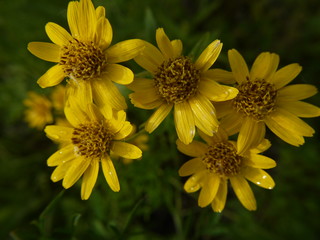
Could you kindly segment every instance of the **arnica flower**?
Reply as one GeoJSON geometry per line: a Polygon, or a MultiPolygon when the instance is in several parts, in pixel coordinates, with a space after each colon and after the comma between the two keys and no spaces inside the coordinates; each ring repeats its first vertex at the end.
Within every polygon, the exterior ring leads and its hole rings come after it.
{"type": "Polygon", "coordinates": [[[195,126],[210,136],[217,129],[219,124],[216,115],[215,108],[210,101],[225,101],[234,98],[239,91],[235,88],[221,85],[212,79],[216,72],[222,73],[218,70],[209,70],[218,57],[222,47],[222,43],[218,40],[213,41],[201,54],[198,59],[194,62],[188,57],[182,56],[182,42],[179,40],[170,41],[162,28],[156,30],[156,39],[158,48],[149,43],[145,43],[145,48],[139,56],[133,58],[139,65],[153,75],[153,79],[143,78],[136,78],[128,87],[135,92],[130,94],[131,102],[137,107],[144,109],[157,109],[146,122],[145,127],[146,131],[150,133],[154,131],[170,112],[174,107],[174,118],[175,126],[179,139],[186,144],[191,142],[195,134],[195,126]]]}
{"type": "Polygon", "coordinates": [[[56,166],[51,176],[51,180],[55,182],[63,179],[62,184],[65,189],[69,188],[75,184],[82,175],[81,194],[81,198],[85,200],[89,198],[98,176],[100,162],[101,164],[103,173],[107,182],[112,190],[116,192],[120,190],[117,174],[110,156],[110,152],[125,158],[140,158],[142,154],[141,150],[137,147],[131,144],[121,141],[129,135],[132,130],[132,125],[126,119],[126,115],[124,111],[120,111],[113,116],[112,111],[105,108],[100,110],[93,104],[88,104],[86,108],[76,105],[71,106],[68,102],[65,109],[65,115],[72,127],[68,127],[55,125],[47,126],[45,129],[47,136],[64,147],[55,152],[47,161],[48,166],[56,166]]]}
{"type": "Polygon", "coordinates": [[[96,10],[90,0],[80,0],[80,2],[76,1],[71,1],[68,6],[67,17],[68,23],[71,33],[70,35],[65,29],[58,25],[51,22],[46,25],[45,29],[48,36],[53,43],[37,42],[32,42],[28,44],[29,51],[36,56],[44,60],[57,63],[57,64],[49,69],[44,75],[39,78],[38,83],[43,88],[57,85],[66,77],[70,79],[69,86],[76,88],[80,85],[86,85],[80,90],[89,91],[93,91],[94,100],[96,104],[100,105],[109,104],[115,109],[120,110],[126,108],[125,100],[117,88],[112,82],[120,84],[128,84],[132,82],[134,75],[130,69],[118,64],[133,58],[143,49],[143,41],[136,39],[122,41],[110,47],[113,35],[111,26],[108,20],[105,16],[105,8],[100,6],[96,10]]]}
{"type": "Polygon", "coordinates": [[[183,153],[194,158],[181,165],[183,166],[179,170],[179,176],[187,176],[191,175],[184,185],[185,192],[191,193],[201,189],[198,201],[199,207],[205,207],[211,204],[213,211],[220,212],[224,209],[226,201],[228,189],[228,181],[230,180],[231,185],[237,197],[245,208],[249,210],[256,210],[256,200],[247,179],[261,187],[268,189],[272,189],[275,184],[270,175],[263,170],[275,167],[276,165],[275,161],[267,157],[259,154],[269,148],[271,144],[268,140],[264,139],[258,147],[248,150],[242,155],[237,154],[237,146],[236,142],[228,140],[228,135],[219,127],[219,131],[211,137],[200,132],[200,135],[206,143],[198,141],[194,141],[188,145],[183,144],[180,140],[177,140],[177,147],[183,153]]]}
{"type": "Polygon", "coordinates": [[[296,63],[288,65],[278,70],[279,58],[277,54],[266,52],[260,54],[254,62],[250,72],[242,56],[234,49],[228,51],[229,60],[233,76],[236,81],[239,92],[236,98],[224,103],[218,103],[217,108],[218,112],[221,108],[221,112],[224,117],[221,121],[221,125],[225,128],[230,136],[240,130],[237,145],[239,153],[244,152],[252,146],[256,146],[265,137],[266,126],[281,139],[290,144],[297,146],[304,144],[304,136],[310,137],[314,134],[314,130],[306,123],[298,117],[313,117],[320,116],[320,108],[300,100],[308,98],[316,94],[317,90],[315,86],[307,84],[295,84],[287,86],[300,72],[303,69],[296,63]]]}
{"type": "Polygon", "coordinates": [[[41,130],[49,123],[53,121],[52,111],[51,113],[52,108],[52,104],[48,98],[42,95],[30,91],[29,93],[28,91],[28,97],[23,101],[24,105],[28,108],[25,111],[25,120],[31,128],[35,128],[41,130]]]}

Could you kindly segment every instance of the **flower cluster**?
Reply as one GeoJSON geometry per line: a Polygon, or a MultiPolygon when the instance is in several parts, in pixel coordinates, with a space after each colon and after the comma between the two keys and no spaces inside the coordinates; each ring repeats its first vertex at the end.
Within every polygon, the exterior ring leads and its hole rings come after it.
{"type": "MultiPolygon", "coordinates": [[[[158,28],[155,35],[157,46],[140,39],[130,39],[112,45],[112,28],[106,16],[104,7],[95,8],[90,0],[71,1],[68,6],[67,16],[70,32],[55,23],[48,23],[45,28],[48,36],[53,43],[31,42],[27,47],[32,54],[44,60],[57,63],[38,79],[38,84],[43,88],[59,85],[66,78],[65,99],[63,103],[64,113],[69,125],[50,125],[45,128],[47,136],[60,144],[60,148],[47,161],[48,166],[56,167],[51,176],[53,182],[61,180],[64,188],[69,188],[82,177],[81,198],[88,199],[96,182],[100,164],[107,183],[113,191],[120,191],[120,185],[112,160],[118,156],[128,159],[139,159],[147,148],[142,142],[146,141],[147,135],[141,135],[136,144],[142,146],[141,149],[126,141],[133,133],[133,126],[126,118],[126,100],[115,84],[124,85],[133,92],[128,95],[134,107],[154,111],[144,124],[145,131],[152,134],[172,111],[177,138],[176,144],[179,151],[191,157],[178,171],[180,176],[190,176],[184,185],[185,192],[191,193],[201,189],[198,201],[200,208],[211,204],[213,211],[220,212],[225,208],[229,180],[236,195],[244,207],[250,210],[256,210],[256,201],[247,180],[267,189],[272,189],[275,184],[272,178],[264,169],[276,167],[276,162],[261,154],[271,146],[270,140],[265,139],[266,126],[277,136],[291,145],[298,146],[304,144],[304,137],[311,137],[315,131],[299,117],[320,117],[320,108],[301,101],[316,94],[318,89],[308,84],[295,84],[287,86],[301,71],[301,66],[293,63],[278,70],[279,58],[277,54],[266,52],[262,53],[256,58],[250,71],[245,61],[238,51],[234,49],[228,51],[228,55],[231,71],[212,68],[222,49],[221,40],[212,41],[196,59],[183,55],[183,45],[181,40],[170,40],[162,27],[158,28]],[[148,72],[147,77],[136,77],[131,69],[119,64],[131,59],[148,72]]],[[[47,113],[51,106],[51,102],[31,95],[32,100],[26,101],[26,105],[33,108],[37,116],[32,125],[42,126],[53,121],[51,115],[47,113]]],[[[27,115],[31,119],[31,110],[27,115]]]]}

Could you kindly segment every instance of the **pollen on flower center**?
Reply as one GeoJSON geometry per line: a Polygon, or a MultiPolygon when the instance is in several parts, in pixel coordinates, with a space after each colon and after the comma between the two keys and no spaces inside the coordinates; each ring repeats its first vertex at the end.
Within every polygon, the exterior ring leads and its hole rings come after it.
{"type": "Polygon", "coordinates": [[[92,122],[85,124],[81,124],[76,128],[74,128],[72,139],[72,143],[78,148],[76,150],[78,154],[82,155],[88,158],[100,158],[104,154],[109,151],[111,146],[111,142],[113,138],[113,134],[106,123],[92,122]]]}
{"type": "Polygon", "coordinates": [[[262,120],[275,109],[277,92],[274,87],[274,85],[269,83],[262,79],[257,79],[254,81],[249,81],[249,80],[244,83],[240,84],[238,87],[239,92],[237,96],[233,99],[232,103],[234,108],[239,112],[243,113],[247,116],[255,118],[257,120],[262,120]]]}
{"type": "Polygon", "coordinates": [[[209,172],[217,174],[223,177],[228,177],[236,175],[239,173],[243,157],[239,156],[235,148],[232,143],[228,142],[220,142],[209,146],[208,150],[202,160],[206,167],[209,172]]]}
{"type": "Polygon", "coordinates": [[[62,65],[63,70],[67,76],[77,79],[81,79],[86,80],[100,75],[102,69],[106,62],[106,58],[100,48],[96,46],[93,42],[84,42],[74,39],[62,48],[61,53],[60,60],[59,64],[62,65]]]}
{"type": "Polygon", "coordinates": [[[196,69],[194,65],[190,59],[182,56],[174,59],[170,59],[162,63],[159,67],[154,77],[155,85],[159,95],[169,103],[179,103],[184,101],[195,95],[198,88],[198,84],[200,80],[200,70],[196,69]]]}

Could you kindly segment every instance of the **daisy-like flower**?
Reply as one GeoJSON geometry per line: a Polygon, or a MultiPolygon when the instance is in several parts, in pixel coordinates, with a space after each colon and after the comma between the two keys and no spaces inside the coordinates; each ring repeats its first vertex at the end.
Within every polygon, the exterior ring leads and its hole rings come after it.
{"type": "Polygon", "coordinates": [[[53,118],[51,110],[52,108],[52,104],[48,98],[42,95],[38,94],[34,92],[28,92],[28,97],[23,101],[24,105],[28,108],[25,111],[25,120],[31,128],[35,128],[40,130],[44,128],[45,125],[52,122],[53,118]]]}
{"type": "Polygon", "coordinates": [[[179,170],[179,176],[187,176],[191,175],[184,185],[185,192],[191,193],[201,189],[198,201],[199,207],[205,207],[211,204],[213,211],[220,212],[224,209],[226,201],[228,189],[228,181],[230,180],[233,189],[237,197],[244,207],[249,210],[256,210],[256,200],[247,179],[261,187],[268,189],[272,189],[275,184],[270,175],[263,170],[275,167],[276,165],[275,161],[267,157],[259,154],[269,148],[271,144],[268,140],[264,139],[258,147],[248,150],[242,155],[237,154],[237,146],[236,142],[228,140],[228,134],[219,128],[219,131],[211,137],[200,132],[200,135],[206,143],[198,141],[194,141],[188,145],[183,144],[180,140],[177,140],[177,147],[183,153],[194,158],[181,165],[183,166],[179,170]]]}
{"type": "MultiPolygon", "coordinates": [[[[300,100],[308,98],[316,94],[317,90],[315,86],[307,84],[295,84],[287,86],[300,72],[303,69],[296,63],[288,65],[278,70],[279,58],[277,54],[266,52],[262,53],[256,58],[250,71],[249,71],[246,63],[241,55],[234,49],[228,51],[229,60],[234,80],[235,79],[239,93],[235,99],[216,105],[218,111],[221,110],[224,116],[220,124],[226,129],[229,135],[239,132],[237,147],[239,153],[244,152],[251,147],[256,146],[264,137],[267,126],[273,133],[286,142],[295,146],[303,145],[304,141],[304,137],[311,137],[314,133],[314,129],[298,117],[313,117],[320,116],[320,108],[300,100]]],[[[230,81],[230,76],[225,79],[230,81]]],[[[222,82],[224,77],[221,77],[222,82]]]]}
{"type": "Polygon", "coordinates": [[[149,43],[145,43],[145,48],[140,55],[134,58],[137,63],[153,75],[153,79],[141,78],[135,78],[134,82],[128,86],[134,93],[130,94],[131,102],[137,107],[144,109],[156,109],[155,111],[147,121],[145,125],[146,131],[150,133],[154,131],[170,112],[174,107],[174,118],[177,134],[180,140],[186,144],[191,142],[195,134],[195,127],[209,135],[216,131],[219,125],[214,107],[210,101],[225,101],[234,98],[239,91],[235,88],[221,85],[212,79],[216,72],[221,73],[219,70],[209,70],[218,57],[222,47],[222,43],[218,40],[213,41],[201,54],[198,59],[194,62],[188,57],[182,56],[182,42],[179,40],[170,41],[162,28],[156,30],[156,39],[158,48],[149,43]]]}
{"type": "Polygon", "coordinates": [[[124,111],[119,111],[114,117],[111,110],[105,107],[100,110],[93,104],[88,104],[85,108],[67,103],[65,110],[65,114],[67,119],[71,125],[71,127],[54,125],[48,126],[45,129],[47,136],[64,147],[55,152],[47,161],[48,166],[52,166],[56,167],[51,176],[51,180],[55,182],[63,179],[62,184],[65,189],[69,188],[77,182],[82,175],[81,194],[81,198],[85,200],[89,198],[96,181],[98,175],[100,162],[101,164],[103,173],[107,182],[112,190],[116,192],[120,190],[120,187],[116,171],[110,157],[110,153],[126,158],[140,158],[142,154],[141,150],[137,147],[122,140],[128,136],[132,130],[132,125],[126,120],[126,115],[124,111]]]}
{"type": "Polygon", "coordinates": [[[105,9],[100,5],[96,10],[90,0],[80,0],[80,2],[76,1],[71,1],[68,6],[67,17],[71,35],[66,30],[60,26],[51,22],[46,25],[45,29],[48,36],[53,43],[37,42],[32,42],[28,44],[28,50],[36,56],[44,60],[57,63],[57,64],[49,69],[44,75],[39,78],[38,83],[43,88],[57,85],[66,77],[71,79],[69,86],[77,89],[80,85],[84,85],[81,89],[88,92],[92,90],[95,103],[99,105],[109,104],[115,109],[120,110],[126,108],[125,100],[113,82],[120,84],[128,84],[132,82],[134,77],[132,71],[128,68],[118,64],[133,58],[143,49],[143,41],[136,39],[122,41],[110,47],[113,35],[111,26],[108,20],[105,16],[105,9]]]}

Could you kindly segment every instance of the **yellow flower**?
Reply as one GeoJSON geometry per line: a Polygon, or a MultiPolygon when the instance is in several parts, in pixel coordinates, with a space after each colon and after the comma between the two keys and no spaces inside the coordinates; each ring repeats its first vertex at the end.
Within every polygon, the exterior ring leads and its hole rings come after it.
{"type": "Polygon", "coordinates": [[[206,144],[198,141],[194,141],[188,145],[183,144],[181,141],[177,140],[177,147],[183,153],[194,158],[183,164],[179,171],[179,176],[187,176],[192,175],[186,182],[184,186],[185,191],[189,193],[197,191],[202,188],[198,200],[198,206],[205,207],[210,204],[214,212],[220,212],[224,209],[226,201],[228,188],[228,180],[230,180],[233,189],[237,197],[245,208],[249,210],[256,210],[256,201],[253,193],[247,180],[251,181],[261,187],[268,189],[272,189],[275,184],[272,178],[263,169],[268,169],[276,166],[275,161],[265,156],[259,154],[269,148],[271,144],[265,138],[257,148],[250,149],[240,156],[237,152],[237,146],[236,142],[228,140],[228,135],[223,130],[219,128],[219,132],[210,137],[202,133],[199,134],[206,142],[206,144]]]}
{"type": "Polygon", "coordinates": [[[46,124],[50,123],[54,120],[53,119],[51,111],[52,105],[48,98],[34,92],[28,92],[28,97],[24,100],[24,104],[27,108],[25,111],[25,119],[27,123],[28,123],[30,127],[39,129],[39,130],[43,129],[46,124]]]}
{"type": "Polygon", "coordinates": [[[297,146],[304,144],[304,136],[310,137],[314,134],[314,130],[298,117],[313,117],[320,116],[320,108],[310,104],[300,101],[316,94],[317,90],[315,86],[307,84],[297,84],[286,86],[289,83],[299,74],[302,68],[296,63],[288,65],[278,70],[279,58],[277,54],[266,52],[260,54],[254,62],[250,72],[245,61],[237,51],[234,49],[228,52],[229,61],[234,78],[236,80],[239,93],[233,100],[217,104],[217,111],[221,110],[222,115],[221,126],[231,135],[240,131],[237,144],[237,148],[240,153],[244,152],[251,147],[256,146],[265,137],[266,126],[281,139],[290,144],[297,146]]]}
{"type": "Polygon", "coordinates": [[[113,116],[111,109],[104,108],[100,110],[93,104],[88,104],[85,109],[77,105],[66,104],[65,113],[67,119],[72,126],[68,127],[55,125],[48,126],[44,129],[48,137],[64,146],[52,155],[47,161],[48,166],[56,166],[51,176],[51,180],[55,182],[63,179],[62,184],[65,189],[70,188],[82,175],[81,198],[85,200],[89,198],[97,178],[100,164],[101,163],[103,173],[108,184],[113,191],[119,191],[120,187],[116,171],[110,156],[110,152],[125,158],[140,158],[142,153],[139,148],[131,144],[121,141],[129,135],[132,130],[132,125],[126,120],[126,115],[124,111],[120,111],[113,116]]]}
{"type": "MultiPolygon", "coordinates": [[[[108,20],[105,16],[105,8],[100,6],[96,10],[90,0],[80,0],[80,2],[76,1],[71,1],[68,6],[67,17],[71,35],[62,27],[52,22],[48,23],[45,28],[48,36],[53,43],[37,42],[32,42],[28,44],[28,49],[31,53],[40,58],[47,61],[58,63],[47,71],[43,76],[39,78],[38,83],[43,88],[58,85],[66,76],[71,80],[69,86],[76,89],[80,89],[87,92],[93,92],[93,96],[95,103],[99,105],[110,104],[114,108],[118,110],[125,109],[126,105],[125,100],[117,88],[112,82],[120,84],[130,84],[133,80],[133,74],[131,70],[117,63],[131,59],[137,55],[143,47],[143,41],[136,39],[126,40],[110,46],[113,35],[111,26],[108,20]]],[[[78,94],[75,90],[74,94],[78,94]]]]}
{"type": "Polygon", "coordinates": [[[222,45],[219,40],[215,40],[206,48],[194,63],[190,58],[181,55],[182,51],[182,42],[179,40],[170,41],[162,28],[156,30],[156,40],[159,49],[149,43],[145,43],[145,48],[140,55],[134,59],[138,64],[153,75],[153,79],[141,78],[135,78],[134,82],[127,86],[135,92],[130,95],[131,100],[135,107],[146,109],[157,109],[147,121],[145,127],[146,131],[150,133],[154,131],[174,107],[174,120],[177,133],[180,140],[186,144],[191,142],[195,134],[195,126],[209,135],[216,131],[219,125],[214,107],[210,101],[225,101],[234,98],[239,91],[234,88],[221,85],[212,79],[216,72],[221,73],[223,70],[209,70],[221,51],[222,45]]]}

